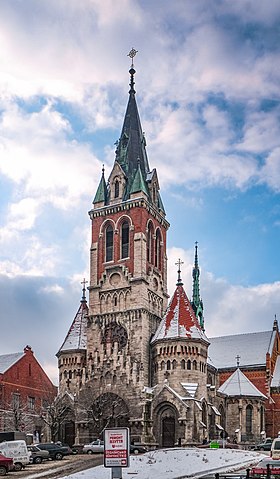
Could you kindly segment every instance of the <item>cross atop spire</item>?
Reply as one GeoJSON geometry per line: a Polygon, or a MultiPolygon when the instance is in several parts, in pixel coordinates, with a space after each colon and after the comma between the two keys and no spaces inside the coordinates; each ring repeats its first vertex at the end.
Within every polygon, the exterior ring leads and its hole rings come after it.
{"type": "Polygon", "coordinates": [[[134,68],[134,64],[133,60],[136,55],[138,51],[133,48],[132,48],[128,54],[132,61],[131,66],[129,72],[131,76],[130,83],[130,89],[129,93],[133,93],[134,94],[136,93],[134,87],[135,84],[134,79],[134,75],[136,72],[134,68]]]}
{"type": "Polygon", "coordinates": [[[237,367],[241,366],[240,365],[240,359],[241,359],[239,355],[237,354],[236,358],[235,358],[237,363],[237,367]]]}
{"type": "Polygon", "coordinates": [[[178,266],[178,277],[177,284],[175,285],[179,286],[177,285],[182,285],[183,283],[181,277],[181,265],[185,264],[184,263],[181,259],[178,259],[178,262],[174,264],[177,266],[178,266]]]}
{"type": "Polygon", "coordinates": [[[139,52],[135,49],[134,48],[133,46],[132,48],[128,54],[129,55],[126,55],[130,57],[132,62],[131,64],[131,68],[134,68],[134,65],[133,60],[136,55],[139,52]]]}
{"type": "Polygon", "coordinates": [[[83,286],[83,290],[82,288],[83,293],[82,294],[82,298],[81,302],[86,302],[86,284],[89,282],[85,280],[85,277],[81,283],[83,286]]]}

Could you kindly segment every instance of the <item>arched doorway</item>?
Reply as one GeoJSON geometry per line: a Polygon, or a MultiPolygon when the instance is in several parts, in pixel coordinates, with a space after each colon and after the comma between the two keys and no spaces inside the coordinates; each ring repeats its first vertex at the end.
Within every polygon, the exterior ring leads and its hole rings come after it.
{"type": "Polygon", "coordinates": [[[175,444],[175,417],[169,416],[167,416],[162,418],[162,447],[173,447],[175,444]]]}
{"type": "Polygon", "coordinates": [[[178,422],[177,419],[178,416],[176,408],[171,404],[167,402],[159,404],[152,415],[156,418],[154,422],[154,434],[159,446],[166,448],[174,446],[178,440],[178,436],[180,435],[178,422]]]}

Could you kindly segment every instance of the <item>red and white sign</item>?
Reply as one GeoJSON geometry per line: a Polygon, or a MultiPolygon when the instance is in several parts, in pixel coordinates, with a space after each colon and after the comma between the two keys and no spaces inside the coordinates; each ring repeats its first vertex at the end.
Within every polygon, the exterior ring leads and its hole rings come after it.
{"type": "Polygon", "coordinates": [[[129,467],[129,428],[114,428],[110,429],[104,429],[104,467],[129,467]]]}

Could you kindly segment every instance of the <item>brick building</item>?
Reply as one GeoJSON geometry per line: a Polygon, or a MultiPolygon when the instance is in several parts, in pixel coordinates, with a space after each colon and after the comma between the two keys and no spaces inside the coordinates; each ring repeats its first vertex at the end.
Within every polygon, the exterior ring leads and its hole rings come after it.
{"type": "Polygon", "coordinates": [[[26,346],[23,352],[1,355],[0,358],[0,431],[12,431],[17,430],[32,434],[39,440],[44,429],[44,422],[41,418],[42,413],[46,413],[48,407],[53,401],[57,394],[57,389],[52,383],[35,357],[33,352],[30,346],[26,346]]]}
{"type": "Polygon", "coordinates": [[[107,181],[103,170],[90,213],[92,237],[90,252],[90,268],[89,303],[87,307],[84,288],[81,304],[63,344],[58,353],[59,381],[60,395],[67,393],[73,398],[76,442],[85,442],[101,433],[103,427],[117,425],[129,426],[132,440],[162,446],[192,444],[219,437],[222,432],[243,441],[250,442],[258,440],[263,432],[275,435],[276,420],[273,414],[277,410],[279,386],[276,373],[279,360],[279,334],[276,319],[271,332],[259,333],[259,344],[251,343],[252,335],[245,335],[246,342],[231,336],[228,343],[207,337],[199,288],[198,248],[196,243],[193,276],[192,302],[188,298],[181,279],[180,260],[178,264],[178,279],[174,294],[168,306],[166,236],[169,226],[161,197],[157,172],[149,167],[145,137],[142,130],[135,97],[134,80],[135,71],[133,62],[130,71],[130,87],[128,104],[112,170],[107,181]]]}

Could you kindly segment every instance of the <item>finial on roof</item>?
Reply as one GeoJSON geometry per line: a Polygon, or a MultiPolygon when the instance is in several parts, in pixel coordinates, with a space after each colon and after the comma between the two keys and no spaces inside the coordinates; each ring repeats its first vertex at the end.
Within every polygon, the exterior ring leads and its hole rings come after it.
{"type": "Polygon", "coordinates": [[[240,363],[240,357],[238,354],[235,359],[236,359],[237,363],[237,367],[239,367],[240,363]]]}
{"type": "Polygon", "coordinates": [[[276,313],[275,316],[273,326],[273,331],[277,331],[278,329],[278,323],[276,313]]]}
{"type": "Polygon", "coordinates": [[[128,54],[129,55],[126,55],[130,57],[132,62],[131,65],[129,72],[131,76],[130,83],[130,89],[129,93],[136,93],[134,89],[134,83],[135,85],[134,79],[134,75],[136,72],[134,68],[134,62],[133,60],[136,55],[138,52],[137,50],[132,47],[132,48],[128,54]]]}
{"type": "Polygon", "coordinates": [[[102,166],[102,176],[104,176],[105,170],[104,163],[102,166]]]}
{"type": "Polygon", "coordinates": [[[86,289],[85,285],[89,282],[85,280],[85,277],[81,283],[83,286],[82,292],[83,290],[81,302],[86,302],[86,289]]]}
{"type": "Polygon", "coordinates": [[[177,266],[178,266],[178,279],[176,285],[178,286],[183,284],[181,277],[181,265],[185,264],[184,263],[182,260],[178,259],[178,262],[174,264],[177,266]]]}

